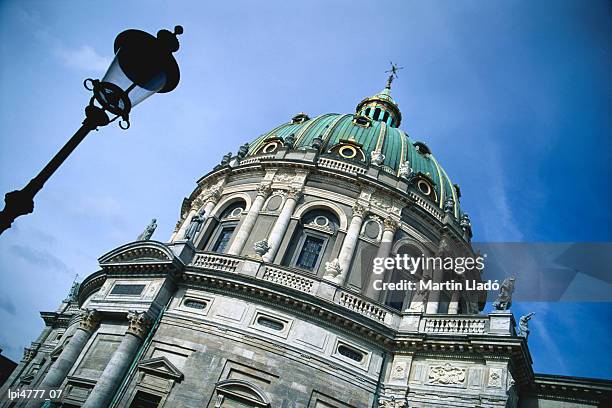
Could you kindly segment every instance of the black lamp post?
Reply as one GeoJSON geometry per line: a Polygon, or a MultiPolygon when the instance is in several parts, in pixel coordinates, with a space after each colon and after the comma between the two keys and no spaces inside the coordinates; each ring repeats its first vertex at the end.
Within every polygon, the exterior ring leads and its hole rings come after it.
{"type": "Polygon", "coordinates": [[[179,81],[179,69],[172,53],[179,49],[178,35],[183,33],[182,26],[176,26],[173,33],[167,30],[160,30],[156,37],[139,30],[126,30],[117,36],[114,43],[115,56],[102,80],[87,79],[84,83],[85,88],[94,92],[85,111],[85,118],[80,128],[74,135],[49,162],[23,189],[10,192],[5,195],[5,207],[0,213],[0,234],[10,227],[13,221],[19,216],[31,213],[34,208],[34,197],[52,175],[86,136],[89,132],[119,119],[119,126],[124,130],[129,128],[129,113],[133,107],[155,93],[165,93],[175,89],[179,81]]]}

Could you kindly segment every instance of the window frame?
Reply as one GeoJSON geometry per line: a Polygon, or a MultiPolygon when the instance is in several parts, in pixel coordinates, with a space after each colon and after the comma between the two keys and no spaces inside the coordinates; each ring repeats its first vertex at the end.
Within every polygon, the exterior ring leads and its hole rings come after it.
{"type": "Polygon", "coordinates": [[[211,252],[222,254],[224,254],[227,252],[218,252],[214,249],[217,243],[220,238],[223,231],[231,228],[232,232],[229,239],[226,248],[223,250],[227,251],[230,246],[238,225],[238,221],[220,221],[216,228],[214,232],[208,242],[206,246],[206,251],[211,252]]]}
{"type": "Polygon", "coordinates": [[[291,267],[316,275],[323,260],[329,241],[329,235],[315,230],[308,229],[303,227],[301,235],[297,245],[296,250],[292,256],[290,264],[291,267]],[[322,247],[314,267],[312,270],[307,269],[299,266],[297,262],[304,248],[304,246],[308,237],[319,239],[323,241],[322,247]]]}

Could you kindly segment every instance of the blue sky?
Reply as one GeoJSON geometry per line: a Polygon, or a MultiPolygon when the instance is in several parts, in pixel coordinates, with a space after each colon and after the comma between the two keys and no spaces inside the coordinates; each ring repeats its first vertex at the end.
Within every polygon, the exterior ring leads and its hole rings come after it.
{"type": "MultiPolygon", "coordinates": [[[[98,256],[117,246],[135,239],[153,216],[159,219],[155,239],[168,240],[177,219],[182,198],[191,192],[197,179],[220,161],[222,155],[303,111],[311,114],[352,112],[359,101],[383,88],[390,59],[404,67],[392,90],[404,117],[402,126],[414,139],[425,141],[463,192],[462,205],[471,215],[476,241],[612,241],[610,177],[611,173],[612,99],[612,8],[608,1],[579,1],[439,1],[179,2],[132,1],[100,3],[88,1],[5,1],[0,3],[0,193],[22,187],[78,128],[89,96],[82,86],[83,79],[101,77],[112,56],[113,37],[126,28],[138,28],[151,32],[181,24],[186,28],[177,57],[183,74],[178,88],[170,94],[154,96],[137,107],[132,116],[132,127],[125,132],[112,125],[91,134],[36,198],[35,214],[22,218],[0,238],[0,347],[15,360],[43,326],[37,311],[54,309],[66,294],[76,273],[83,277],[96,270],[98,256]]],[[[609,303],[539,303],[514,305],[516,316],[535,309],[530,345],[536,372],[611,378],[612,307],[609,303]]]]}

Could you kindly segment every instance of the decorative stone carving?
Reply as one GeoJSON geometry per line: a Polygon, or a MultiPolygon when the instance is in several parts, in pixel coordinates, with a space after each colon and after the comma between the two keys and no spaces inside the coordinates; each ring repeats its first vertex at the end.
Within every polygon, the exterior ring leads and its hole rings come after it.
{"type": "Polygon", "coordinates": [[[467,232],[468,229],[471,229],[471,222],[468,214],[466,213],[464,213],[461,217],[459,224],[462,229],[467,232]]]}
{"type": "Polygon", "coordinates": [[[379,150],[375,150],[371,152],[371,162],[373,165],[380,166],[384,163],[385,155],[379,150]]]}
{"type": "Polygon", "coordinates": [[[364,206],[358,203],[356,203],[352,208],[353,217],[354,216],[364,217],[365,216],[367,212],[367,208],[364,206]]]}
{"type": "Polygon", "coordinates": [[[244,158],[248,152],[249,148],[249,143],[244,143],[246,144],[241,145],[238,151],[237,155],[237,159],[240,160],[244,158]]]}
{"type": "Polygon", "coordinates": [[[299,200],[302,195],[302,191],[300,189],[293,187],[291,187],[286,190],[286,192],[287,198],[297,200],[295,201],[299,200]]]}
{"type": "Polygon", "coordinates": [[[231,161],[232,155],[231,151],[230,153],[229,151],[227,154],[223,156],[219,166],[223,166],[227,165],[231,161]]]}
{"type": "Polygon", "coordinates": [[[205,214],[203,206],[198,211],[191,219],[189,226],[186,229],[183,238],[188,241],[193,241],[196,235],[199,231],[205,219],[205,214]]]}
{"type": "Polygon", "coordinates": [[[295,173],[290,173],[282,172],[284,173],[279,173],[275,174],[274,179],[275,181],[285,183],[290,183],[294,181],[296,176],[295,173]]]}
{"type": "Polygon", "coordinates": [[[398,207],[394,205],[393,201],[390,197],[386,196],[378,195],[373,195],[371,198],[370,203],[372,206],[380,210],[385,213],[389,214],[393,214],[400,215],[401,211],[398,207]]]}
{"type": "Polygon", "coordinates": [[[400,177],[407,178],[409,177],[413,170],[412,169],[409,161],[405,161],[400,164],[400,165],[398,169],[398,174],[400,177]]]}
{"type": "Polygon", "coordinates": [[[24,350],[22,360],[23,362],[28,363],[35,357],[36,353],[37,353],[35,349],[31,348],[24,348],[24,350]]]}
{"type": "Polygon", "coordinates": [[[407,311],[416,312],[424,312],[425,308],[429,295],[430,290],[425,287],[425,284],[429,281],[431,281],[431,277],[427,276],[424,276],[420,285],[419,283],[419,288],[416,293],[411,302],[410,306],[407,311]]]}
{"type": "Polygon", "coordinates": [[[325,270],[326,272],[324,276],[326,278],[334,279],[341,274],[342,270],[339,259],[337,257],[333,260],[325,263],[325,270]]]}
{"type": "Polygon", "coordinates": [[[80,286],[80,283],[75,281],[78,276],[77,274],[77,276],[71,287],[67,297],[64,300],[64,302],[77,302],[78,291],[80,286]]]}
{"type": "Polygon", "coordinates": [[[270,249],[270,247],[266,239],[264,239],[254,243],[253,247],[254,251],[259,257],[263,257],[270,249]]]}
{"type": "Polygon", "coordinates": [[[85,309],[80,313],[81,319],[80,324],[80,328],[84,330],[89,332],[93,332],[98,326],[100,322],[100,316],[97,310],[93,309],[85,309]]]}
{"type": "Polygon", "coordinates": [[[489,370],[488,385],[490,387],[501,388],[502,386],[502,369],[498,368],[490,368],[489,370]]]}
{"type": "Polygon", "coordinates": [[[530,330],[528,326],[528,323],[535,314],[536,313],[532,312],[525,315],[521,316],[519,320],[519,330],[518,335],[527,339],[529,334],[530,330]]]}
{"type": "Polygon", "coordinates": [[[451,255],[452,254],[448,236],[445,233],[441,238],[437,248],[436,255],[442,258],[444,258],[451,255]]]}
{"type": "Polygon", "coordinates": [[[432,366],[430,369],[428,379],[430,384],[451,385],[464,384],[466,377],[466,369],[464,368],[454,366],[449,363],[444,364],[439,366],[432,366]]]}
{"type": "Polygon", "coordinates": [[[455,203],[452,197],[447,197],[444,203],[444,204],[443,208],[445,213],[449,214],[453,214],[454,213],[454,209],[455,203]]]}
{"type": "Polygon", "coordinates": [[[383,222],[384,224],[384,229],[388,231],[394,232],[398,229],[399,225],[399,222],[396,220],[392,218],[385,218],[383,222]]]}
{"type": "Polygon", "coordinates": [[[307,224],[304,225],[304,227],[315,229],[329,234],[333,234],[334,230],[330,224],[329,219],[323,216],[317,216],[317,217],[307,224]]]}
{"type": "Polygon", "coordinates": [[[511,276],[506,278],[503,282],[500,288],[500,291],[497,298],[493,303],[493,308],[496,310],[507,310],[511,307],[512,303],[512,295],[514,291],[515,283],[515,277],[511,276]]]}
{"type": "Polygon", "coordinates": [[[320,136],[313,138],[311,145],[313,148],[319,151],[321,150],[323,143],[323,138],[320,136]]]}
{"type": "Polygon", "coordinates": [[[140,338],[144,338],[148,331],[150,327],[152,322],[150,318],[145,312],[129,311],[127,317],[129,324],[128,328],[126,333],[130,333],[140,338]]]}
{"type": "Polygon", "coordinates": [[[379,398],[378,403],[379,408],[402,408],[406,407],[406,402],[404,399],[400,400],[396,400],[394,396],[389,397],[391,398],[387,398],[383,397],[379,398]]]}
{"type": "Polygon", "coordinates": [[[156,221],[155,217],[139,236],[138,236],[137,240],[140,241],[145,241],[150,239],[154,232],[157,227],[156,221]]]}
{"type": "Polygon", "coordinates": [[[270,185],[268,184],[262,184],[257,187],[257,194],[266,198],[271,194],[272,190],[270,185]]]}
{"type": "Polygon", "coordinates": [[[391,372],[391,379],[393,379],[397,380],[402,379],[406,377],[407,365],[407,361],[396,361],[393,366],[391,372]]]}
{"type": "Polygon", "coordinates": [[[292,149],[295,143],[295,135],[296,134],[292,133],[290,135],[284,138],[284,145],[288,150],[292,149]]]}
{"type": "Polygon", "coordinates": [[[215,184],[211,184],[203,188],[197,198],[192,202],[191,209],[197,210],[198,209],[207,202],[211,202],[216,203],[220,198],[222,193],[222,189],[224,184],[224,180],[222,179],[216,182],[215,184]]]}

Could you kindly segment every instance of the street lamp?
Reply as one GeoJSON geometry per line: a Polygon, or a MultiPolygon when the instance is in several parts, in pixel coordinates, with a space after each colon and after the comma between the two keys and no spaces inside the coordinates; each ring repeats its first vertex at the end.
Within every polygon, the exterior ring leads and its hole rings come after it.
{"type": "Polygon", "coordinates": [[[123,130],[130,128],[129,115],[133,107],[155,93],[165,93],[175,89],[179,81],[179,69],[173,53],[179,49],[178,35],[183,33],[182,26],[176,26],[173,32],[166,30],[160,30],[156,37],[139,30],[126,30],[117,36],[114,43],[115,56],[102,80],[87,79],[84,83],[85,88],[94,93],[85,109],[85,118],[80,128],[39,173],[23,189],[10,192],[5,195],[5,207],[0,213],[0,234],[10,227],[13,221],[19,216],[31,213],[34,208],[34,196],[41,190],[45,183],[86,136],[89,132],[119,119],[119,125],[123,130]]]}

